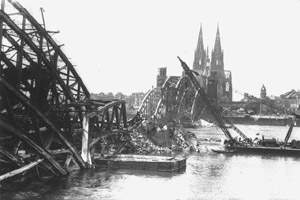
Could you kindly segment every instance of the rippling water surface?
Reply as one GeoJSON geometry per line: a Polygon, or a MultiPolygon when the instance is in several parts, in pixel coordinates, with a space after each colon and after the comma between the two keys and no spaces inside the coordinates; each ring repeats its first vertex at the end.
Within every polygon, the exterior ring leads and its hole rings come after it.
{"type": "MultiPolygon", "coordinates": [[[[53,200],[58,199],[70,200],[77,199],[83,200],[98,199],[122,199],[126,200],[131,199],[166,199],[266,199],[300,199],[299,187],[300,175],[300,158],[294,157],[282,157],[267,155],[252,155],[216,154],[210,151],[210,149],[222,148],[221,143],[203,143],[200,153],[195,152],[181,154],[187,158],[187,166],[186,170],[179,173],[170,173],[143,171],[123,170],[113,170],[93,169],[85,171],[76,171],[67,176],[46,184],[35,184],[22,189],[5,191],[0,195],[0,199],[49,199],[53,200]]],[[[255,137],[257,133],[264,133],[265,138],[275,138],[283,140],[289,127],[275,127],[241,126],[239,127],[247,136],[255,137]]],[[[216,138],[225,139],[222,132],[218,129],[214,128],[200,128],[202,129],[192,130],[198,138],[216,138]]],[[[300,139],[300,128],[295,128],[293,133],[291,139],[300,139]]]]}

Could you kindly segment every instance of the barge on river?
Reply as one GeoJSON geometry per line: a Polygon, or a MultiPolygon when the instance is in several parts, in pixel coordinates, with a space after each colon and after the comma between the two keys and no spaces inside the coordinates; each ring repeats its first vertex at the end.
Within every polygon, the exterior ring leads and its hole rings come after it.
{"type": "MultiPolygon", "coordinates": [[[[295,121],[295,117],[292,115],[278,115],[280,116],[274,115],[253,115],[245,114],[242,114],[238,115],[227,115],[221,116],[224,118],[228,120],[232,123],[234,124],[249,125],[255,125],[274,126],[287,126],[293,122],[295,121]]],[[[295,126],[300,127],[300,123],[294,122],[296,123],[295,126]]]]}
{"type": "Polygon", "coordinates": [[[275,147],[257,146],[242,146],[237,145],[233,146],[226,146],[225,149],[226,151],[230,151],[235,153],[235,154],[239,153],[246,154],[264,154],[273,155],[292,156],[300,156],[300,149],[289,147],[279,146],[281,147],[275,147]]]}
{"type": "Polygon", "coordinates": [[[237,141],[233,140],[229,141],[225,141],[225,151],[234,151],[234,153],[247,153],[260,154],[281,155],[300,156],[300,141],[293,140],[289,143],[288,141],[291,135],[293,128],[295,124],[293,123],[292,122],[289,129],[283,142],[276,141],[275,139],[264,139],[264,137],[260,140],[256,140],[254,144],[251,139],[246,139],[246,141],[237,141]]]}
{"type": "MultiPolygon", "coordinates": [[[[225,151],[218,151],[214,150],[214,152],[221,153],[225,153],[232,152],[237,153],[241,152],[246,153],[268,153],[286,155],[300,155],[300,141],[292,141],[290,144],[288,141],[292,132],[294,126],[297,125],[297,119],[300,119],[300,115],[293,113],[293,117],[284,116],[286,117],[280,119],[277,115],[274,119],[269,117],[265,118],[261,116],[252,117],[254,122],[259,122],[257,121],[262,120],[262,124],[269,122],[274,122],[274,120],[278,120],[277,124],[281,125],[282,120],[286,125],[286,123],[291,124],[286,136],[284,142],[277,142],[276,140],[270,139],[265,140],[264,138],[258,141],[252,142],[252,139],[247,137],[243,132],[236,127],[230,118],[227,118],[223,115],[221,113],[217,106],[212,103],[211,98],[207,96],[206,92],[195,77],[195,73],[191,70],[189,68],[185,62],[184,62],[178,57],[180,61],[185,73],[189,78],[191,82],[196,89],[198,94],[205,105],[210,112],[210,115],[212,115],[217,123],[218,127],[220,127],[223,132],[228,140],[225,145],[225,151]],[[231,128],[239,134],[243,141],[238,141],[233,137],[228,129],[229,126],[231,128]]],[[[250,119],[250,116],[247,117],[250,119]]],[[[237,121],[234,122],[237,123],[237,121]]]]}

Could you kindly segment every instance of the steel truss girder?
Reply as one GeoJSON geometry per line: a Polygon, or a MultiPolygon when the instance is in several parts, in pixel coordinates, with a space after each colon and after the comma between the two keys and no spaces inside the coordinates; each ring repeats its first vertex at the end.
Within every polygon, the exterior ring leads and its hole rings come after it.
{"type": "Polygon", "coordinates": [[[73,95],[71,94],[70,90],[65,83],[61,78],[57,72],[57,71],[55,68],[46,57],[43,51],[38,48],[23,30],[18,27],[9,17],[7,14],[2,11],[0,11],[0,16],[8,26],[18,34],[33,51],[35,54],[39,56],[47,68],[50,69],[53,74],[55,78],[63,89],[66,96],[66,100],[70,100],[71,102],[75,101],[75,99],[73,95]]]}
{"type": "MultiPolygon", "coordinates": [[[[89,120],[89,134],[91,137],[92,142],[90,144],[90,148],[93,148],[97,143],[101,142],[103,147],[102,152],[106,148],[108,144],[114,144],[118,147],[115,153],[117,153],[121,151],[127,143],[130,145],[131,141],[128,129],[125,101],[123,100],[104,101],[100,100],[88,100],[85,101],[87,109],[86,116],[89,120]]],[[[97,153],[102,153],[101,151],[97,153]]]]}
{"type": "MultiPolygon", "coordinates": [[[[17,2],[10,1],[10,3],[20,12],[13,16],[22,16],[21,23],[17,24],[5,13],[1,9],[0,16],[2,32],[1,39],[2,43],[1,54],[1,76],[8,80],[6,87],[3,91],[8,91],[11,86],[15,91],[9,91],[9,96],[0,98],[0,101],[12,102],[12,105],[6,104],[5,108],[1,108],[1,118],[7,123],[2,123],[1,130],[12,126],[16,128],[15,133],[19,130],[27,137],[29,132],[39,135],[44,143],[36,144],[42,148],[47,149],[58,140],[61,146],[55,148],[69,148],[73,158],[81,168],[86,168],[86,165],[71,142],[66,139],[70,134],[68,127],[71,121],[62,122],[61,114],[55,111],[63,105],[67,103],[89,98],[89,93],[73,66],[54,41],[32,16],[17,2]],[[22,113],[18,109],[14,103],[18,103],[23,111],[22,113]],[[46,131],[47,138],[41,137],[46,131]],[[52,116],[43,116],[43,112],[52,116]],[[22,123],[17,124],[16,121],[19,123],[20,119],[22,123]],[[24,99],[20,98],[23,94],[24,99]],[[45,80],[47,85],[43,84],[45,80]],[[53,133],[56,134],[53,138],[53,133]],[[45,128],[46,130],[40,131],[45,128]]],[[[36,143],[40,141],[30,138],[28,141],[22,143],[30,143],[30,139],[36,143]]],[[[41,163],[57,175],[48,165],[41,163]]],[[[0,85],[4,84],[5,80],[3,78],[0,85]]],[[[60,174],[66,174],[59,169],[60,174]]],[[[52,153],[53,151],[49,149],[48,151],[52,153]]],[[[10,155],[6,153],[6,156],[10,155]]]]}
{"type": "MultiPolygon", "coordinates": [[[[61,60],[62,64],[61,66],[65,66],[67,70],[65,71],[68,76],[66,81],[65,82],[65,83],[70,90],[76,91],[72,93],[72,98],[78,101],[78,100],[82,100],[90,97],[90,94],[79,75],[78,74],[72,64],[56,43],[48,33],[35,19],[22,5],[15,1],[9,0],[9,1],[30,23],[31,27],[35,29],[37,35],[38,33],[39,37],[45,39],[46,41],[47,50],[53,49],[53,51],[52,56],[56,55],[56,60],[57,61],[61,60]],[[70,77],[74,77],[72,78],[76,79],[76,83],[71,86],[72,82],[68,80],[69,78],[70,77]],[[75,85],[79,86],[76,89],[74,86],[75,85]]],[[[55,66],[59,66],[57,62],[55,66]]],[[[55,61],[55,60],[51,60],[51,61],[55,61]]]]}
{"type": "MultiPolygon", "coordinates": [[[[128,127],[127,122],[126,110],[125,101],[123,100],[114,100],[109,102],[105,101],[98,100],[96,105],[95,110],[89,111],[86,115],[97,127],[96,131],[95,132],[99,133],[103,131],[119,129],[128,127]],[[99,102],[101,102],[100,106],[99,102]]],[[[88,101],[91,102],[96,102],[94,101],[88,101]]]]}
{"type": "MultiPolygon", "coordinates": [[[[37,152],[43,156],[62,174],[66,174],[66,172],[62,171],[60,166],[51,156],[46,149],[50,145],[42,144],[43,143],[37,144],[29,135],[33,133],[38,133],[36,134],[41,135],[40,130],[48,130],[47,132],[56,134],[56,135],[65,146],[69,149],[77,163],[81,168],[86,168],[86,165],[79,154],[76,149],[73,145],[56,126],[52,123],[50,119],[34,105],[31,103],[30,99],[16,89],[7,82],[4,78],[0,77],[0,81],[2,88],[1,98],[6,99],[3,94],[3,90],[12,97],[15,101],[14,103],[18,105],[20,109],[13,109],[17,106],[12,105],[10,106],[6,106],[7,115],[9,115],[8,119],[14,119],[12,120],[2,120],[5,119],[5,108],[1,115],[1,123],[1,127],[21,138],[23,142],[34,148],[37,152]],[[27,123],[15,123],[19,120],[15,117],[22,116],[22,121],[27,123]],[[24,115],[24,110],[28,115],[24,115]],[[23,113],[19,113],[21,108],[22,112],[23,113]],[[18,126],[15,129],[14,126],[18,126]]],[[[44,141],[46,140],[44,137],[44,141]]]]}
{"type": "MultiPolygon", "coordinates": [[[[70,155],[81,168],[86,168],[87,166],[75,148],[76,133],[80,133],[83,128],[82,124],[84,115],[89,116],[89,134],[91,140],[98,138],[104,134],[108,134],[107,138],[115,137],[112,131],[127,131],[127,123],[125,101],[95,101],[89,100],[90,94],[73,66],[66,56],[45,29],[30,15],[28,11],[17,2],[8,0],[13,10],[18,12],[15,16],[21,17],[21,23],[17,23],[7,14],[1,10],[0,13],[0,22],[3,23],[3,29],[1,37],[2,41],[1,64],[0,70],[1,76],[0,82],[3,88],[0,98],[0,102],[5,102],[4,106],[0,105],[0,118],[1,120],[0,131],[4,130],[5,134],[0,133],[1,139],[8,135],[18,142],[27,145],[35,144],[36,149],[42,148],[50,157],[41,163],[55,174],[60,173],[58,169],[59,165],[55,166],[56,155],[66,153],[67,157],[65,164],[69,162],[70,155]],[[54,167],[47,165],[48,161],[54,163],[54,167]],[[32,137],[34,135],[39,137],[32,137]]],[[[47,155],[35,150],[34,155],[39,156],[47,155]]],[[[12,158],[9,153],[3,151],[6,156],[12,158]]],[[[8,150],[13,151],[9,147],[8,150]]],[[[128,136],[126,140],[129,141],[128,136]]],[[[30,149],[23,148],[30,151],[30,149]]]]}
{"type": "Polygon", "coordinates": [[[172,76],[167,78],[161,88],[154,88],[147,93],[144,98],[138,110],[142,117],[148,119],[152,118],[169,122],[173,121],[174,122],[180,123],[182,118],[189,119],[191,123],[197,118],[197,114],[201,103],[200,98],[195,88],[187,76],[177,77],[172,76]]]}
{"type": "Polygon", "coordinates": [[[178,56],[178,58],[185,73],[187,75],[191,82],[194,86],[197,91],[197,92],[201,98],[201,101],[203,101],[204,105],[207,106],[211,113],[214,117],[218,125],[221,129],[225,135],[229,140],[233,140],[233,138],[226,126],[226,123],[230,125],[239,135],[245,139],[247,139],[247,136],[242,133],[236,126],[229,121],[222,118],[221,113],[212,105],[211,101],[207,95],[204,89],[205,88],[202,88],[200,84],[196,79],[194,75],[193,70],[192,72],[184,61],[182,61],[178,56]]]}
{"type": "Polygon", "coordinates": [[[194,122],[194,117],[193,115],[196,103],[197,98],[195,89],[192,84],[191,84],[189,79],[185,76],[183,76],[179,81],[177,87],[178,93],[177,97],[178,103],[177,116],[178,114],[178,121],[181,123],[183,119],[187,120],[188,118],[189,122],[194,122]]]}
{"type": "Polygon", "coordinates": [[[60,165],[47,151],[42,148],[32,140],[24,134],[23,133],[23,132],[15,128],[1,119],[0,120],[0,125],[8,131],[16,135],[17,136],[28,145],[34,149],[38,154],[44,157],[52,164],[54,168],[58,170],[60,174],[64,175],[68,173],[60,166],[60,165]]]}
{"type": "Polygon", "coordinates": [[[179,77],[174,77],[172,76],[167,78],[161,88],[161,98],[158,103],[156,107],[155,112],[156,119],[162,119],[166,121],[176,121],[173,116],[177,114],[176,110],[177,108],[177,103],[176,99],[177,93],[178,92],[176,88],[177,83],[179,79],[179,77]]]}
{"type": "Polygon", "coordinates": [[[138,112],[141,118],[148,119],[152,118],[151,117],[155,116],[155,110],[157,106],[157,105],[161,99],[161,92],[160,88],[152,88],[152,89],[148,91],[144,97],[140,106],[138,110],[138,112]]]}

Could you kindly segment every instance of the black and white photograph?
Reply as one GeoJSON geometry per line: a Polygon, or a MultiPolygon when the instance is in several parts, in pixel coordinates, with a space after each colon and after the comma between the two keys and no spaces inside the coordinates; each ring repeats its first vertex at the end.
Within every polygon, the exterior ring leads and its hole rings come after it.
{"type": "Polygon", "coordinates": [[[298,183],[300,177],[300,0],[140,0],[0,0],[0,200],[299,200],[298,183]]]}

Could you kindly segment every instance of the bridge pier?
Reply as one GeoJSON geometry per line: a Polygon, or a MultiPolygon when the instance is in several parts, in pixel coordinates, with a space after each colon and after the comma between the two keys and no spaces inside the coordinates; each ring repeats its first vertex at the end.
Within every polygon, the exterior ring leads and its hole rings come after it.
{"type": "Polygon", "coordinates": [[[91,156],[89,145],[89,119],[84,113],[82,125],[83,129],[82,134],[82,147],[81,156],[84,162],[88,163],[90,167],[92,165],[92,161],[91,156]]]}

